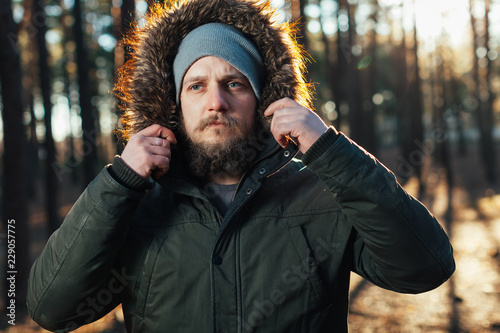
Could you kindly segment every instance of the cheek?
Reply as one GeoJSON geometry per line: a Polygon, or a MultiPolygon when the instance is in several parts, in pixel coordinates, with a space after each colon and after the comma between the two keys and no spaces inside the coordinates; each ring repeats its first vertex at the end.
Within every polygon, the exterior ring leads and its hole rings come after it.
{"type": "Polygon", "coordinates": [[[196,126],[197,122],[199,121],[199,114],[200,113],[196,112],[196,109],[193,105],[193,103],[190,103],[182,102],[181,105],[182,114],[184,126],[188,131],[196,126]]]}
{"type": "Polygon", "coordinates": [[[257,111],[257,105],[255,101],[255,100],[252,99],[246,104],[247,106],[245,110],[245,123],[249,125],[247,126],[252,126],[255,120],[255,115],[257,111]]]}

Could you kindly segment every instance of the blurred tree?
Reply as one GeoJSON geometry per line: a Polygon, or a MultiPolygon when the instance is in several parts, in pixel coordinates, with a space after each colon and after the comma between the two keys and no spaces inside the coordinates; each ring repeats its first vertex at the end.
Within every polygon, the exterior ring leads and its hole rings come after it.
{"type": "Polygon", "coordinates": [[[373,101],[373,97],[377,91],[377,66],[377,34],[376,30],[377,22],[377,16],[380,10],[378,3],[378,0],[371,0],[371,12],[369,19],[373,26],[373,27],[368,33],[368,45],[366,55],[362,60],[358,66],[359,69],[366,71],[365,76],[364,92],[363,115],[363,139],[362,146],[368,151],[373,154],[377,155],[377,148],[376,125],[375,121],[377,109],[376,108],[373,101]]]}
{"type": "Polygon", "coordinates": [[[401,166],[399,175],[403,183],[413,176],[416,176],[419,182],[419,194],[423,189],[423,182],[421,177],[423,161],[423,157],[421,145],[423,141],[423,126],[422,122],[423,112],[420,74],[418,50],[418,36],[415,13],[415,3],[412,1],[413,17],[413,26],[412,37],[410,47],[408,44],[406,31],[404,30],[403,16],[401,21],[402,33],[402,40],[399,52],[399,63],[400,79],[398,91],[399,103],[398,111],[399,141],[401,154],[400,158],[401,166]]]}
{"type": "Polygon", "coordinates": [[[336,50],[337,48],[337,60],[335,70],[335,82],[334,86],[335,96],[335,102],[339,111],[337,125],[339,129],[343,127],[343,117],[346,113],[345,111],[349,109],[348,96],[348,86],[345,81],[349,77],[349,73],[348,69],[352,62],[353,62],[352,47],[349,40],[349,34],[345,24],[348,20],[347,0],[338,0],[337,16],[338,28],[336,50]]]}
{"type": "MultiPolygon", "coordinates": [[[[3,108],[2,112],[4,153],[3,158],[3,171],[2,202],[3,210],[2,223],[3,233],[7,235],[7,222],[14,220],[15,234],[8,233],[15,236],[15,267],[10,267],[6,270],[16,270],[16,304],[17,314],[20,318],[25,310],[27,281],[30,265],[30,248],[27,191],[27,164],[28,160],[26,146],[27,146],[26,129],[23,124],[22,87],[17,26],[13,20],[11,0],[0,0],[0,77],[3,108]]],[[[4,287],[3,297],[7,297],[6,278],[1,280],[4,287]]]]}
{"type": "MultiPolygon", "coordinates": [[[[135,19],[135,0],[122,0],[121,12],[120,37],[126,35],[131,29],[131,27],[135,19]]],[[[124,56],[123,63],[127,62],[129,58],[129,52],[124,46],[124,56]]]]}
{"type": "MultiPolygon", "coordinates": [[[[449,137],[449,131],[446,120],[446,111],[451,102],[450,90],[447,86],[448,72],[444,58],[444,49],[446,45],[446,37],[442,28],[441,30],[440,43],[436,50],[437,64],[435,74],[436,78],[434,81],[436,86],[431,90],[435,93],[433,97],[433,102],[435,126],[434,133],[441,133],[443,138],[449,137]]],[[[436,157],[446,171],[446,177],[448,188],[453,188],[453,171],[451,165],[451,159],[448,140],[438,140],[434,143],[437,147],[438,156],[436,157]]]]}
{"type": "MultiPolygon", "coordinates": [[[[23,100],[25,105],[28,109],[29,115],[29,139],[28,143],[29,159],[27,166],[29,170],[27,175],[28,179],[28,183],[29,195],[32,200],[36,197],[36,186],[39,175],[39,158],[38,154],[40,146],[36,132],[37,120],[34,110],[34,78],[37,66],[36,62],[37,46],[33,38],[30,38],[26,47],[26,52],[23,53],[25,63],[21,65],[22,69],[24,65],[25,71],[22,73],[23,77],[23,100]]],[[[33,8],[32,0],[27,0],[23,2],[24,14],[19,26],[19,31],[21,31],[25,25],[31,25],[31,21],[33,8]]]]}
{"type": "Polygon", "coordinates": [[[339,10],[345,12],[341,15],[345,15],[344,19],[347,19],[347,27],[339,25],[339,30],[344,29],[345,33],[343,40],[340,45],[344,57],[347,64],[346,71],[343,76],[346,80],[340,80],[346,84],[346,95],[348,103],[348,116],[350,132],[350,137],[362,146],[366,145],[367,140],[364,129],[364,120],[362,101],[363,88],[361,84],[360,73],[358,69],[358,57],[354,55],[352,51],[357,41],[355,14],[355,7],[346,0],[339,0],[339,10]]]}
{"type": "Polygon", "coordinates": [[[492,87],[493,73],[493,66],[492,62],[489,58],[490,50],[490,24],[489,17],[491,4],[491,0],[485,0],[484,31],[485,31],[484,38],[484,45],[486,49],[486,70],[484,80],[485,78],[486,90],[486,100],[484,114],[484,127],[485,159],[487,178],[491,183],[496,183],[496,155],[494,145],[493,131],[495,122],[494,120],[493,105],[495,98],[495,94],[492,87]]]}
{"type": "Polygon", "coordinates": [[[404,156],[407,156],[410,162],[414,164],[416,176],[419,181],[419,193],[421,193],[423,189],[422,170],[423,160],[416,160],[417,152],[421,152],[421,144],[423,141],[423,108],[422,103],[421,76],[419,62],[419,45],[416,16],[416,0],[413,0],[412,4],[413,14],[413,45],[411,52],[413,62],[409,79],[408,77],[409,85],[410,124],[410,134],[411,140],[406,141],[406,144],[403,151],[404,156]]]}
{"type": "Polygon", "coordinates": [[[89,74],[90,68],[84,36],[82,17],[81,0],[75,0],[73,11],[74,18],[73,31],[76,47],[78,75],[79,95],[79,101],[81,112],[83,134],[82,138],[83,142],[84,183],[86,187],[94,178],[96,174],[98,161],[97,142],[97,135],[98,129],[96,125],[97,120],[92,103],[92,94],[90,88],[91,84],[89,74]]]}
{"type": "MultiPolygon", "coordinates": [[[[114,32],[116,40],[124,40],[131,29],[135,21],[135,0],[123,0],[119,10],[120,14],[117,14],[119,8],[112,8],[114,23],[114,32]]],[[[117,46],[115,49],[115,68],[117,69],[129,60],[130,56],[130,52],[124,44],[122,48],[117,46]]],[[[121,154],[123,150],[123,145],[116,133],[112,137],[114,145],[115,145],[117,154],[121,154]]],[[[117,104],[115,107],[115,113],[117,117],[117,127],[121,126],[120,125],[121,107],[117,104]]],[[[148,2],[148,9],[152,3],[148,2]]],[[[120,104],[120,101],[116,102],[120,104]]]]}
{"type": "MultiPolygon", "coordinates": [[[[402,153],[406,150],[402,148],[408,145],[410,129],[410,122],[407,113],[409,109],[408,94],[408,75],[407,52],[406,34],[404,28],[403,16],[401,16],[401,41],[399,45],[395,46],[394,51],[394,56],[396,64],[398,78],[397,79],[398,83],[396,87],[397,110],[396,111],[398,123],[397,127],[398,131],[398,145],[399,143],[401,153],[400,158],[400,166],[398,169],[398,176],[403,183],[408,180],[415,170],[408,161],[408,153],[402,153]]],[[[403,4],[401,4],[401,10],[403,10],[403,4]]]]}
{"type": "Polygon", "coordinates": [[[489,48],[489,20],[490,0],[484,0],[485,9],[482,29],[480,29],[479,23],[474,15],[474,10],[475,0],[469,0],[470,18],[471,26],[473,34],[473,46],[474,58],[473,75],[475,82],[475,92],[478,105],[475,111],[480,135],[480,146],[483,164],[486,172],[486,179],[493,184],[496,180],[495,171],[495,152],[493,138],[493,128],[494,124],[493,113],[493,105],[494,95],[491,88],[492,70],[492,65],[487,56],[489,48]],[[480,55],[480,48],[486,50],[485,55],[480,55]]]}
{"type": "Polygon", "coordinates": [[[465,156],[467,152],[466,140],[464,126],[464,121],[462,115],[461,90],[461,83],[458,77],[452,76],[450,79],[450,87],[452,102],[451,111],[453,115],[454,119],[456,123],[456,127],[458,135],[458,151],[461,156],[465,156]]]}
{"type": "MultiPolygon", "coordinates": [[[[112,12],[115,38],[120,41],[125,39],[127,36],[127,34],[131,29],[135,21],[135,0],[122,0],[121,7],[112,7],[112,12]]],[[[124,44],[123,48],[115,47],[115,68],[121,67],[129,58],[129,51],[124,44]]]]}
{"type": "Polygon", "coordinates": [[[305,14],[305,8],[307,4],[307,0],[294,0],[294,1],[298,6],[299,7],[295,10],[294,11],[292,6],[292,13],[295,13],[293,19],[297,21],[301,20],[300,21],[300,27],[299,25],[301,39],[301,43],[303,47],[306,52],[310,52],[310,48],[307,31],[307,17],[305,14]]]}
{"type": "MultiPolygon", "coordinates": [[[[320,32],[321,36],[321,40],[324,46],[324,50],[325,68],[323,70],[326,74],[326,82],[328,86],[329,93],[328,100],[333,100],[337,101],[337,97],[339,93],[336,91],[339,85],[337,85],[338,80],[334,56],[332,49],[334,48],[333,41],[324,33],[325,25],[323,21],[324,17],[321,14],[321,28],[320,32]]],[[[336,117],[331,123],[338,129],[340,129],[341,122],[341,116],[338,110],[338,104],[336,104],[337,110],[333,110],[336,112],[336,117]]]]}
{"type": "Polygon", "coordinates": [[[37,47],[38,51],[39,86],[42,94],[44,110],[45,140],[44,144],[46,155],[45,171],[46,175],[45,185],[47,218],[48,226],[51,231],[55,231],[59,227],[60,223],[58,212],[58,193],[59,185],[56,173],[56,150],[54,140],[52,133],[52,113],[50,68],[48,62],[49,57],[46,44],[47,16],[45,12],[43,1],[33,1],[33,13],[32,18],[34,26],[37,27],[36,34],[37,47]]]}
{"type": "Polygon", "coordinates": [[[65,168],[71,172],[71,180],[74,185],[77,185],[79,181],[79,170],[75,142],[75,137],[72,124],[73,118],[73,114],[72,109],[73,105],[71,95],[71,84],[73,80],[74,72],[72,68],[74,63],[74,52],[72,52],[74,48],[74,39],[71,26],[74,22],[73,17],[63,1],[58,2],[62,12],[59,18],[63,36],[61,42],[64,55],[61,60],[62,77],[62,82],[64,82],[64,88],[61,93],[67,98],[68,104],[69,114],[67,126],[68,126],[68,135],[66,139],[67,154],[66,155],[65,168]]]}

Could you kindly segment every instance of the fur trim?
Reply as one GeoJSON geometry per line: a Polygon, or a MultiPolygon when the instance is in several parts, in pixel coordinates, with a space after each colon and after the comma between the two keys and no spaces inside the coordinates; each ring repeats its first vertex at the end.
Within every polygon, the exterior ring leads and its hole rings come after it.
{"type": "Polygon", "coordinates": [[[307,107],[311,107],[310,85],[304,81],[305,65],[305,55],[295,38],[296,29],[295,24],[279,23],[275,11],[267,1],[251,0],[174,0],[161,4],[157,4],[150,10],[144,27],[137,27],[123,40],[131,52],[131,59],[119,69],[114,90],[119,100],[118,106],[122,109],[122,127],[119,131],[125,141],[133,134],[153,124],[159,124],[173,129],[176,125],[179,109],[176,103],[172,64],[181,40],[193,29],[203,24],[217,22],[233,25],[242,31],[258,48],[263,59],[266,75],[259,112],[263,112],[273,102],[284,97],[288,97],[307,107]]]}

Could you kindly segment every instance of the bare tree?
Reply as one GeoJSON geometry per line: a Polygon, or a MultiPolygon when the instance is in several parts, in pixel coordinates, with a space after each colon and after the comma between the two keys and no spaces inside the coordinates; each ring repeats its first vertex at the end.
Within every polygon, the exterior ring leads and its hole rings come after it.
{"type": "MultiPolygon", "coordinates": [[[[347,86],[343,80],[349,77],[348,67],[352,65],[353,60],[352,49],[349,39],[349,35],[347,31],[343,31],[339,23],[337,37],[337,59],[335,73],[335,77],[336,77],[334,86],[335,96],[335,101],[339,109],[339,116],[337,125],[340,129],[343,124],[343,116],[344,114],[343,109],[348,105],[347,86]]],[[[343,0],[338,0],[337,21],[341,21],[342,16],[348,16],[347,1],[343,0]]]]}
{"type": "Polygon", "coordinates": [[[92,95],[90,89],[90,78],[89,74],[90,66],[87,56],[87,48],[84,39],[84,35],[82,17],[81,0],[75,0],[73,9],[74,17],[73,33],[75,38],[77,58],[79,93],[79,97],[81,112],[83,135],[82,139],[83,143],[84,158],[83,162],[84,166],[84,178],[85,186],[92,181],[96,174],[98,161],[97,146],[97,135],[98,129],[96,125],[97,117],[91,102],[92,95]]]}
{"type": "Polygon", "coordinates": [[[476,84],[476,93],[478,104],[476,111],[476,117],[478,126],[480,133],[480,143],[482,158],[486,173],[487,180],[493,183],[496,181],[495,168],[495,154],[493,138],[493,112],[492,108],[493,100],[493,93],[491,87],[491,76],[492,70],[491,63],[486,57],[485,59],[487,62],[486,71],[482,70],[479,64],[481,60],[478,53],[478,48],[483,47],[488,51],[489,33],[489,17],[490,0],[485,0],[484,32],[481,35],[477,25],[477,21],[473,14],[474,0],[469,0],[470,10],[470,14],[471,26],[473,34],[473,43],[474,61],[473,74],[476,84]]]}
{"type": "MultiPolygon", "coordinates": [[[[323,22],[321,22],[322,29],[321,30],[321,38],[324,45],[324,49],[325,67],[324,69],[327,74],[327,85],[328,83],[330,93],[328,98],[331,99],[337,100],[338,92],[335,90],[338,88],[337,83],[338,80],[336,76],[336,68],[332,50],[333,46],[333,43],[324,32],[323,27],[323,22]]],[[[336,128],[340,128],[340,113],[337,113],[337,118],[331,122],[336,128]]]]}
{"type": "MultiPolygon", "coordinates": [[[[120,35],[124,36],[129,32],[134,21],[135,7],[135,0],[122,0],[121,13],[120,35]]],[[[128,50],[124,47],[124,62],[127,62],[129,58],[129,54],[128,50]]]]}
{"type": "MultiPolygon", "coordinates": [[[[34,110],[34,78],[37,66],[36,61],[36,43],[33,43],[34,39],[30,39],[28,44],[23,52],[24,52],[25,63],[20,67],[24,66],[25,70],[22,74],[23,86],[23,104],[28,110],[30,116],[28,142],[28,148],[29,161],[27,166],[28,170],[28,185],[30,199],[34,199],[37,195],[36,186],[36,181],[39,177],[39,158],[38,153],[40,145],[36,132],[37,121],[34,110]]],[[[30,24],[33,6],[31,0],[27,0],[23,2],[24,14],[17,30],[21,31],[25,25],[30,24]]]]}
{"type": "Polygon", "coordinates": [[[362,146],[366,144],[364,129],[364,123],[362,101],[362,88],[360,74],[357,68],[357,58],[352,52],[353,47],[355,44],[357,39],[355,15],[355,7],[350,4],[347,0],[339,0],[339,7],[345,10],[348,17],[348,24],[347,35],[341,43],[341,51],[347,63],[347,67],[344,78],[347,86],[346,96],[348,102],[349,110],[348,121],[349,119],[350,136],[352,139],[362,145],[362,146]]]}
{"type": "MultiPolygon", "coordinates": [[[[449,71],[446,65],[444,54],[444,49],[447,44],[447,39],[442,29],[441,30],[441,41],[436,51],[438,59],[438,64],[435,75],[436,77],[434,91],[437,98],[433,98],[434,117],[435,121],[435,128],[439,131],[435,133],[442,133],[445,138],[448,130],[445,114],[447,107],[450,103],[451,99],[451,92],[447,85],[448,74],[449,71]]],[[[451,165],[451,158],[448,140],[438,140],[436,144],[438,148],[438,160],[446,171],[446,175],[447,183],[449,188],[453,188],[453,171],[451,165]]]]}
{"type": "Polygon", "coordinates": [[[47,28],[46,24],[47,20],[43,2],[41,1],[33,1],[33,16],[34,24],[37,28],[36,34],[37,48],[38,50],[39,84],[42,95],[45,114],[44,116],[45,132],[45,141],[44,146],[46,151],[45,180],[46,205],[48,226],[51,231],[55,231],[59,226],[60,222],[58,214],[58,190],[59,186],[56,171],[56,152],[55,145],[52,133],[52,113],[51,90],[51,84],[50,69],[48,63],[48,53],[45,38],[47,28]]]}
{"type": "Polygon", "coordinates": [[[71,182],[75,185],[77,185],[80,179],[79,174],[79,170],[76,166],[81,162],[77,160],[77,156],[75,142],[75,136],[72,129],[73,113],[72,108],[74,104],[71,97],[71,86],[75,76],[72,70],[69,70],[69,65],[74,62],[75,58],[74,52],[70,52],[71,47],[69,47],[73,42],[73,37],[71,24],[71,12],[66,7],[62,0],[59,4],[62,10],[60,17],[60,23],[63,30],[63,36],[62,45],[65,55],[62,60],[61,66],[63,75],[64,85],[64,93],[66,96],[68,101],[69,115],[69,120],[67,125],[69,130],[66,140],[67,145],[66,164],[64,171],[69,170],[71,175],[71,182]]]}
{"type": "Polygon", "coordinates": [[[377,111],[372,99],[377,90],[377,75],[376,71],[377,57],[377,35],[376,31],[377,15],[380,9],[378,4],[378,0],[372,0],[371,4],[372,8],[370,19],[373,23],[373,28],[369,33],[368,37],[369,39],[367,51],[367,56],[370,62],[367,68],[365,69],[366,73],[366,83],[365,85],[366,89],[364,98],[362,122],[364,126],[363,131],[363,140],[362,144],[364,148],[373,154],[377,154],[376,122],[375,124],[376,111],[377,111]]]}
{"type": "MultiPolygon", "coordinates": [[[[15,243],[15,262],[9,262],[8,271],[17,271],[16,278],[16,307],[19,311],[18,316],[20,317],[25,305],[27,285],[27,280],[30,264],[30,245],[28,217],[27,186],[26,181],[27,147],[26,129],[23,124],[23,114],[21,74],[17,28],[12,16],[11,0],[0,0],[0,70],[1,90],[3,107],[2,112],[4,153],[3,160],[4,172],[2,189],[3,209],[2,224],[3,232],[14,237],[8,236],[7,241],[14,239],[15,243]],[[8,225],[11,225],[9,229],[15,233],[8,232],[8,225]]],[[[7,297],[8,288],[4,288],[3,297],[7,297]]],[[[3,279],[2,283],[6,286],[7,280],[3,279]]]]}
{"type": "MultiPolygon", "coordinates": [[[[484,76],[487,94],[484,113],[484,132],[485,140],[484,138],[485,148],[485,161],[488,181],[493,183],[496,182],[496,176],[495,172],[496,168],[496,155],[494,145],[493,130],[494,124],[493,105],[495,97],[492,86],[493,70],[493,65],[491,60],[486,56],[487,63],[485,77],[484,76]]],[[[487,51],[490,51],[489,17],[491,0],[485,0],[484,28],[485,32],[484,39],[484,44],[487,51]]]]}
{"type": "Polygon", "coordinates": [[[419,194],[423,189],[423,183],[421,179],[422,167],[423,163],[421,151],[419,144],[423,141],[422,106],[422,99],[420,73],[418,51],[418,37],[415,14],[415,9],[413,19],[414,23],[412,40],[413,44],[410,49],[408,45],[407,35],[403,29],[403,38],[397,55],[399,59],[399,67],[400,79],[398,92],[399,102],[398,109],[399,141],[401,153],[400,158],[400,173],[401,181],[404,182],[415,175],[419,181],[419,194]]]}
{"type": "Polygon", "coordinates": [[[408,96],[408,73],[406,32],[403,27],[403,17],[401,17],[401,29],[402,37],[401,42],[394,50],[394,56],[397,68],[398,80],[398,84],[396,88],[396,93],[398,104],[397,111],[398,127],[398,141],[401,152],[401,156],[400,167],[398,168],[400,177],[403,182],[407,180],[410,177],[414,170],[412,166],[407,162],[408,153],[404,154],[405,150],[404,147],[408,145],[407,142],[411,139],[409,135],[410,131],[409,129],[411,125],[407,113],[409,109],[408,96]]]}
{"type": "MultiPolygon", "coordinates": [[[[407,142],[405,154],[411,159],[415,156],[415,152],[420,151],[418,143],[423,141],[423,122],[422,124],[423,114],[421,83],[420,70],[418,53],[419,45],[416,21],[416,9],[415,0],[413,2],[413,46],[411,50],[413,64],[409,79],[409,88],[410,119],[411,127],[410,125],[411,140],[407,142]]],[[[423,183],[421,178],[423,161],[415,161],[414,166],[416,171],[416,175],[419,181],[420,189],[419,187],[420,193],[422,190],[423,183]]]]}

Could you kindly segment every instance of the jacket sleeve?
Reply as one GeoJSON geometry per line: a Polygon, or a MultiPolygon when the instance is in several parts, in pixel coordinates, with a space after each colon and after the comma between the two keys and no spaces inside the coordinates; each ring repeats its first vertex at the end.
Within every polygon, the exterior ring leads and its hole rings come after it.
{"type": "Polygon", "coordinates": [[[443,283],[453,274],[455,267],[452,248],[446,234],[434,216],[417,200],[405,191],[398,183],[394,174],[385,167],[375,158],[342,134],[337,134],[331,127],[305,154],[303,162],[324,181],[340,202],[344,223],[351,223],[354,229],[353,254],[353,265],[352,270],[379,286],[399,292],[410,293],[424,292],[435,288],[443,283]]]}
{"type": "Polygon", "coordinates": [[[31,317],[44,328],[54,331],[68,331],[98,319],[106,314],[120,303],[120,294],[132,278],[124,269],[116,268],[117,255],[127,236],[131,217],[144,193],[132,190],[122,185],[114,179],[106,168],[89,185],[71,209],[60,228],[52,234],[41,254],[33,264],[29,277],[27,305],[31,317]]]}

